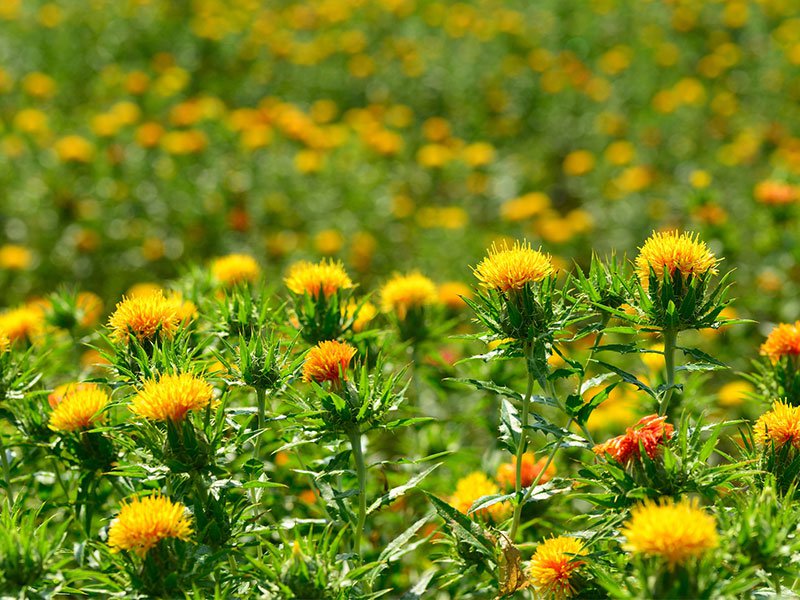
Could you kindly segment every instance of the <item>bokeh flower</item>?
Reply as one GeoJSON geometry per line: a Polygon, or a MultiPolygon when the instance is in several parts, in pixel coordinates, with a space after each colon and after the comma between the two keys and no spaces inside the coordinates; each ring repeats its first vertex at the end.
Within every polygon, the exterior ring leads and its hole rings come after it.
{"type": "MultiPolygon", "coordinates": [[[[522,456],[521,473],[521,483],[522,487],[529,487],[542,470],[547,462],[547,457],[542,457],[537,461],[533,452],[527,452],[522,456]]],[[[515,487],[517,458],[513,456],[511,461],[500,465],[496,475],[496,479],[501,486],[507,489],[512,489],[515,487]]],[[[538,484],[542,484],[546,483],[554,477],[556,473],[556,466],[551,462],[539,479],[538,484]]]]}
{"type": "Polygon", "coordinates": [[[380,291],[382,312],[396,314],[399,319],[404,320],[409,310],[435,304],[438,299],[436,284],[417,270],[405,275],[397,273],[385,283],[380,291]]]}
{"type": "Polygon", "coordinates": [[[134,335],[139,341],[150,340],[159,335],[170,337],[176,332],[180,323],[178,312],[181,304],[173,298],[166,298],[160,289],[150,294],[125,298],[117,304],[115,312],[110,316],[108,325],[111,330],[111,338],[120,343],[128,340],[130,335],[134,335]]]}
{"type": "Polygon", "coordinates": [[[719,543],[715,518],[699,506],[696,500],[683,499],[677,502],[670,498],[666,498],[659,502],[647,501],[631,510],[630,518],[624,525],[621,532],[626,539],[623,548],[636,554],[659,557],[666,561],[670,567],[684,564],[690,559],[700,557],[709,551],[718,547],[719,543]]]}
{"type": "Polygon", "coordinates": [[[521,289],[527,284],[539,282],[554,272],[554,268],[550,257],[537,250],[533,250],[527,241],[516,241],[510,249],[505,241],[499,248],[493,244],[486,257],[474,270],[475,276],[487,287],[502,292],[521,289]]]}
{"type": "Polygon", "coordinates": [[[330,260],[323,260],[317,263],[302,261],[292,265],[284,281],[289,290],[296,294],[307,294],[313,297],[317,297],[321,294],[327,299],[338,291],[352,288],[354,285],[341,263],[330,260]]]}
{"type": "Polygon", "coordinates": [[[140,391],[135,395],[131,402],[130,409],[134,414],[151,420],[180,422],[188,412],[206,407],[210,402],[213,396],[213,387],[203,379],[189,373],[163,375],[158,379],[147,380],[140,391]]]}
{"type": "Polygon", "coordinates": [[[52,412],[48,425],[53,431],[70,432],[89,428],[102,420],[101,410],[106,407],[110,400],[108,393],[96,386],[76,386],[65,393],[52,412]]]}
{"type": "Polygon", "coordinates": [[[55,409],[64,399],[69,393],[85,390],[99,389],[99,387],[96,383],[88,382],[68,382],[55,387],[53,391],[48,396],[48,402],[51,408],[55,409]]]}
{"type": "Polygon", "coordinates": [[[661,446],[671,438],[674,432],[674,427],[666,422],[666,417],[653,414],[641,418],[633,427],[629,427],[624,434],[597,445],[593,449],[594,453],[601,457],[607,455],[625,465],[632,459],[640,457],[640,442],[649,457],[653,460],[657,455],[661,446]]]}
{"type": "Polygon", "coordinates": [[[572,597],[575,593],[574,582],[576,572],[587,563],[578,558],[586,553],[583,543],[576,538],[562,536],[549,539],[539,544],[529,564],[529,578],[537,593],[545,597],[561,600],[572,597]]]}
{"type": "Polygon", "coordinates": [[[777,325],[769,334],[766,340],[760,347],[759,353],[775,362],[786,356],[795,358],[800,355],[800,320],[792,324],[785,323],[777,325]]]}
{"type": "Polygon", "coordinates": [[[239,283],[256,281],[260,275],[261,270],[257,262],[252,256],[244,254],[231,254],[215,259],[211,265],[211,272],[214,279],[225,286],[232,286],[239,283]]]}
{"type": "Polygon", "coordinates": [[[108,544],[113,552],[131,551],[140,558],[144,558],[149,551],[162,540],[172,538],[187,541],[192,533],[192,520],[187,514],[187,509],[182,503],[172,501],[168,498],[157,494],[140,498],[134,498],[128,502],[122,504],[118,515],[112,522],[108,531],[108,544]]]}
{"type": "Polygon", "coordinates": [[[13,270],[24,270],[29,268],[33,260],[33,256],[30,250],[23,246],[12,244],[7,244],[0,247],[0,269],[13,270]]]}
{"type": "Polygon", "coordinates": [[[307,382],[313,381],[320,383],[328,381],[338,383],[349,365],[353,357],[356,353],[356,349],[346,343],[332,340],[320,342],[310,350],[306,356],[303,368],[303,380],[307,382]]]}
{"type": "Polygon", "coordinates": [[[6,310],[0,314],[0,332],[4,333],[12,343],[22,340],[28,341],[32,341],[44,331],[45,323],[45,316],[43,311],[39,305],[29,304],[6,310]]]}
{"type": "Polygon", "coordinates": [[[778,449],[789,443],[796,449],[800,449],[800,407],[792,406],[781,401],[776,401],[770,410],[761,415],[754,426],[754,438],[757,444],[762,445],[773,444],[778,449]]]}
{"type": "MultiPolygon", "coordinates": [[[[449,500],[449,504],[464,514],[468,514],[470,507],[480,498],[501,493],[499,486],[484,474],[476,471],[462,478],[457,482],[455,491],[449,500]]],[[[507,501],[496,503],[477,511],[472,515],[497,523],[508,517],[512,510],[511,504],[507,501]]]]}
{"type": "Polygon", "coordinates": [[[638,276],[643,287],[648,288],[651,268],[659,281],[663,281],[665,270],[671,278],[677,270],[685,278],[692,276],[701,276],[707,273],[713,274],[717,272],[716,267],[719,261],[710,250],[705,242],[700,241],[698,234],[685,233],[681,234],[677,231],[670,232],[655,232],[645,242],[641,248],[635,262],[638,276]]]}

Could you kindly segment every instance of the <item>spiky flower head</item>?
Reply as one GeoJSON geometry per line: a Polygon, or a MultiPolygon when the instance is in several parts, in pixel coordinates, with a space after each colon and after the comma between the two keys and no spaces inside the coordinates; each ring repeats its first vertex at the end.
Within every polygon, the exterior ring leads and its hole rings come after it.
{"type": "MultiPolygon", "coordinates": [[[[457,482],[455,491],[449,500],[449,504],[464,514],[468,514],[470,508],[479,498],[502,493],[497,484],[487,477],[484,473],[476,471],[462,478],[457,482]]],[[[472,514],[474,516],[497,523],[508,517],[513,509],[508,501],[493,504],[472,514]]]]}
{"type": "Polygon", "coordinates": [[[776,362],[785,356],[794,357],[800,356],[800,321],[797,321],[793,324],[779,324],[772,330],[765,341],[760,348],[760,354],[768,357],[771,361],[776,362]]]}
{"type": "Polygon", "coordinates": [[[150,420],[180,422],[188,412],[206,407],[211,401],[213,394],[213,387],[203,379],[189,373],[163,375],[158,379],[151,379],[145,382],[142,388],[131,401],[130,410],[135,414],[150,420]]]}
{"type": "Polygon", "coordinates": [[[335,383],[339,383],[351,360],[356,353],[356,349],[347,343],[332,340],[320,342],[310,350],[306,356],[303,368],[303,380],[307,382],[314,381],[318,383],[329,381],[335,383]]]}
{"type": "Polygon", "coordinates": [[[707,273],[713,274],[717,273],[716,266],[719,261],[710,250],[705,242],[701,241],[698,234],[686,233],[680,233],[676,230],[671,232],[655,232],[644,242],[636,259],[636,268],[639,279],[644,288],[649,288],[650,271],[653,270],[659,282],[663,281],[665,270],[672,278],[677,270],[685,278],[692,276],[701,276],[707,273]]]}
{"type": "Polygon", "coordinates": [[[539,250],[533,250],[528,241],[515,241],[511,249],[505,240],[499,248],[495,243],[488,251],[488,256],[483,259],[474,270],[475,277],[486,287],[502,292],[507,292],[521,289],[527,284],[539,282],[555,272],[551,258],[539,250]]]}
{"type": "Polygon", "coordinates": [[[108,394],[98,386],[74,388],[67,392],[55,407],[49,421],[48,427],[54,431],[71,432],[91,428],[94,424],[100,422],[103,418],[101,412],[110,401],[108,394]]]}
{"type": "Polygon", "coordinates": [[[30,304],[7,310],[0,314],[0,332],[4,333],[11,343],[23,340],[32,341],[44,331],[45,323],[45,314],[40,305],[30,304]]]}
{"type": "Polygon", "coordinates": [[[175,333],[180,323],[179,311],[181,307],[180,301],[173,297],[167,299],[160,289],[146,295],[125,298],[117,304],[115,312],[110,316],[108,325],[111,330],[111,338],[118,342],[126,342],[131,334],[141,341],[153,339],[159,334],[169,337],[175,333]]]}
{"type": "Polygon", "coordinates": [[[353,288],[354,284],[346,272],[342,263],[337,261],[323,259],[317,263],[302,261],[292,265],[284,281],[289,290],[298,295],[307,294],[316,298],[321,294],[327,299],[338,291],[353,288]]]}
{"type": "Polygon", "coordinates": [[[796,449],[800,449],[800,408],[776,400],[771,410],[761,415],[754,426],[754,438],[758,444],[763,446],[772,443],[777,450],[787,444],[791,444],[796,449]]]}
{"type": "Polygon", "coordinates": [[[602,444],[595,445],[593,449],[594,453],[600,456],[608,455],[623,464],[627,464],[632,458],[638,458],[640,454],[640,442],[649,457],[654,459],[662,446],[674,435],[674,427],[666,422],[666,417],[653,414],[641,418],[634,426],[627,429],[625,434],[613,438],[602,444]]]}
{"type": "Polygon", "coordinates": [[[65,398],[70,393],[83,390],[100,389],[97,384],[90,382],[68,382],[55,387],[53,391],[48,396],[48,402],[51,408],[55,409],[65,398]]]}
{"type": "Polygon", "coordinates": [[[438,299],[437,288],[433,281],[418,271],[414,271],[404,275],[397,272],[385,283],[380,292],[381,300],[381,308],[383,312],[396,314],[399,319],[404,320],[409,310],[435,304],[438,299]]]}
{"type": "Polygon", "coordinates": [[[239,283],[256,281],[260,275],[261,270],[257,262],[252,256],[244,254],[231,254],[215,259],[211,265],[211,272],[214,279],[218,282],[226,286],[232,286],[239,283]]]}
{"type": "Polygon", "coordinates": [[[173,502],[168,498],[157,494],[140,498],[134,498],[130,501],[122,504],[118,515],[112,522],[108,531],[108,544],[113,552],[130,551],[143,559],[149,551],[162,540],[169,538],[188,540],[192,533],[192,521],[184,505],[179,502],[173,502]]]}
{"type": "MultiPolygon", "coordinates": [[[[545,466],[547,462],[547,458],[543,457],[537,461],[533,452],[527,452],[522,455],[521,472],[521,484],[524,488],[530,486],[545,466]]],[[[513,456],[511,461],[500,465],[496,475],[496,479],[501,486],[507,489],[514,488],[516,479],[516,467],[517,461],[516,456],[513,456]]],[[[538,484],[542,484],[546,483],[555,476],[556,470],[555,465],[551,462],[539,479],[538,484]]]]}
{"type": "Polygon", "coordinates": [[[637,554],[659,557],[666,561],[671,568],[684,564],[690,559],[701,556],[708,551],[718,547],[719,543],[715,518],[700,507],[695,499],[691,500],[684,498],[679,503],[670,498],[666,498],[659,502],[649,500],[633,508],[629,519],[624,525],[621,533],[627,539],[622,548],[637,554]]]}
{"type": "Polygon", "coordinates": [[[586,564],[577,557],[587,554],[583,543],[575,538],[561,536],[549,539],[538,545],[529,565],[529,578],[537,593],[545,597],[561,600],[569,598],[575,594],[574,581],[576,571],[586,564]]]}

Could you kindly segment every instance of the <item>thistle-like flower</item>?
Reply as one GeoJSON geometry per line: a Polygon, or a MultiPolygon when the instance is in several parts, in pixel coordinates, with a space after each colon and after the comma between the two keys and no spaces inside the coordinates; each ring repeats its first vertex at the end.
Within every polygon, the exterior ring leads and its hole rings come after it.
{"type": "Polygon", "coordinates": [[[121,506],[119,513],[110,525],[108,533],[108,544],[113,552],[130,551],[142,559],[151,549],[162,540],[169,538],[188,540],[192,533],[192,523],[184,505],[159,495],[152,495],[141,498],[135,498],[121,506]]]}
{"type": "Polygon", "coordinates": [[[580,557],[586,553],[583,543],[575,538],[561,536],[549,539],[538,545],[529,565],[529,579],[538,593],[545,597],[563,600],[572,597],[575,593],[574,580],[577,571],[586,564],[580,557]]]}
{"type": "Polygon", "coordinates": [[[292,292],[299,295],[307,294],[315,298],[321,295],[328,298],[340,290],[352,289],[354,285],[341,262],[335,262],[331,260],[323,260],[317,263],[311,263],[303,261],[294,264],[290,269],[284,281],[288,289],[292,292]]]}
{"type": "Polygon", "coordinates": [[[438,299],[436,284],[417,270],[405,275],[397,273],[383,285],[380,293],[381,299],[381,307],[384,312],[396,315],[401,321],[406,319],[409,311],[431,305],[436,303],[438,299]]]}
{"type": "Polygon", "coordinates": [[[49,421],[49,428],[55,431],[66,432],[72,432],[89,428],[102,420],[101,411],[106,407],[110,400],[108,394],[98,387],[90,384],[82,387],[76,387],[67,391],[55,407],[49,421]]]}
{"type": "Polygon", "coordinates": [[[109,319],[108,325],[111,331],[111,336],[114,341],[121,343],[126,342],[131,334],[140,341],[151,340],[160,335],[171,337],[177,330],[181,321],[179,313],[181,307],[180,301],[174,298],[166,298],[161,290],[159,290],[147,295],[125,298],[117,304],[116,309],[109,319]]]}
{"type": "Polygon", "coordinates": [[[554,268],[550,257],[538,250],[533,250],[527,241],[516,241],[510,249],[505,241],[499,248],[494,244],[489,251],[488,255],[474,270],[475,275],[485,287],[501,292],[508,292],[514,290],[521,290],[525,285],[541,281],[554,272],[554,268]]]}
{"type": "Polygon", "coordinates": [[[203,379],[188,373],[163,375],[157,380],[153,379],[146,381],[143,387],[131,401],[130,410],[135,414],[144,418],[157,421],[171,421],[175,423],[181,422],[188,412],[206,407],[210,402],[213,396],[213,387],[203,379]]]}
{"type": "Polygon", "coordinates": [[[772,443],[777,450],[787,444],[791,444],[796,449],[800,449],[800,407],[791,406],[780,401],[776,401],[771,409],[760,416],[754,427],[754,439],[761,447],[772,443]]]}
{"type": "Polygon", "coordinates": [[[355,348],[346,343],[333,340],[321,342],[311,349],[307,355],[303,367],[303,380],[308,382],[313,381],[320,383],[328,381],[338,384],[343,376],[356,352],[355,348]]]}
{"type": "Polygon", "coordinates": [[[643,287],[647,290],[649,286],[651,269],[659,282],[663,282],[665,271],[672,278],[677,271],[685,278],[717,273],[716,267],[719,261],[710,250],[706,244],[699,239],[699,235],[674,231],[660,233],[654,232],[652,236],[645,241],[636,259],[637,274],[643,287]]]}
{"type": "Polygon", "coordinates": [[[679,503],[667,497],[660,502],[647,501],[631,510],[630,519],[625,523],[621,533],[626,538],[625,549],[636,554],[659,557],[668,563],[670,568],[684,564],[691,559],[699,557],[718,547],[719,543],[715,518],[699,507],[696,500],[682,499],[679,503]]]}
{"type": "Polygon", "coordinates": [[[232,254],[215,259],[211,265],[211,273],[214,279],[221,284],[228,287],[244,282],[253,282],[257,280],[261,273],[261,269],[256,261],[252,256],[244,254],[232,254]]]}

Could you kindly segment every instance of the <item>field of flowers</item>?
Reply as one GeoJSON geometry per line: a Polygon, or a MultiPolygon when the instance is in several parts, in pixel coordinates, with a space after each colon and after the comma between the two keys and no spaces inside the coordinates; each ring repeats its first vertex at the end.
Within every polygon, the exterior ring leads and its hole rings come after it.
{"type": "Polygon", "coordinates": [[[660,598],[796,598],[800,590],[800,18],[796,0],[313,0],[0,0],[0,597],[51,599],[89,597],[325,599],[660,598]]]}

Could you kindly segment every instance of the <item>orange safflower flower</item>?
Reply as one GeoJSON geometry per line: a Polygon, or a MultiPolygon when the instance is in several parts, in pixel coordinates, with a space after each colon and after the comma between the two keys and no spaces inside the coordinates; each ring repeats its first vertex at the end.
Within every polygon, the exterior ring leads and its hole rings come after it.
{"type": "Polygon", "coordinates": [[[666,418],[653,414],[641,418],[636,425],[627,429],[625,434],[611,439],[604,443],[594,446],[593,450],[596,455],[601,456],[608,455],[623,464],[627,464],[632,458],[638,458],[640,454],[640,441],[651,460],[655,458],[661,445],[665,444],[674,434],[674,428],[671,424],[665,423],[666,418]]]}
{"type": "Polygon", "coordinates": [[[771,410],[760,416],[754,427],[754,437],[756,442],[762,446],[772,443],[776,449],[790,443],[796,449],[800,449],[800,408],[776,400],[771,410]]]}
{"type": "Polygon", "coordinates": [[[320,342],[308,352],[303,367],[303,380],[307,382],[313,381],[320,383],[327,381],[338,383],[348,367],[351,360],[356,353],[356,349],[348,344],[334,340],[320,342]]]}
{"type": "Polygon", "coordinates": [[[800,353],[800,321],[797,321],[793,324],[779,324],[771,331],[766,340],[760,347],[760,354],[769,357],[774,363],[784,356],[797,357],[800,353]]]}
{"type": "MultiPolygon", "coordinates": [[[[522,456],[521,475],[521,483],[522,487],[529,487],[542,470],[548,459],[544,457],[536,461],[535,456],[532,452],[527,452],[522,456]]],[[[515,488],[517,456],[513,456],[511,462],[501,464],[498,469],[496,476],[498,483],[505,488],[515,488]]],[[[552,462],[540,478],[538,484],[543,484],[548,482],[556,473],[556,467],[552,462]]]]}

